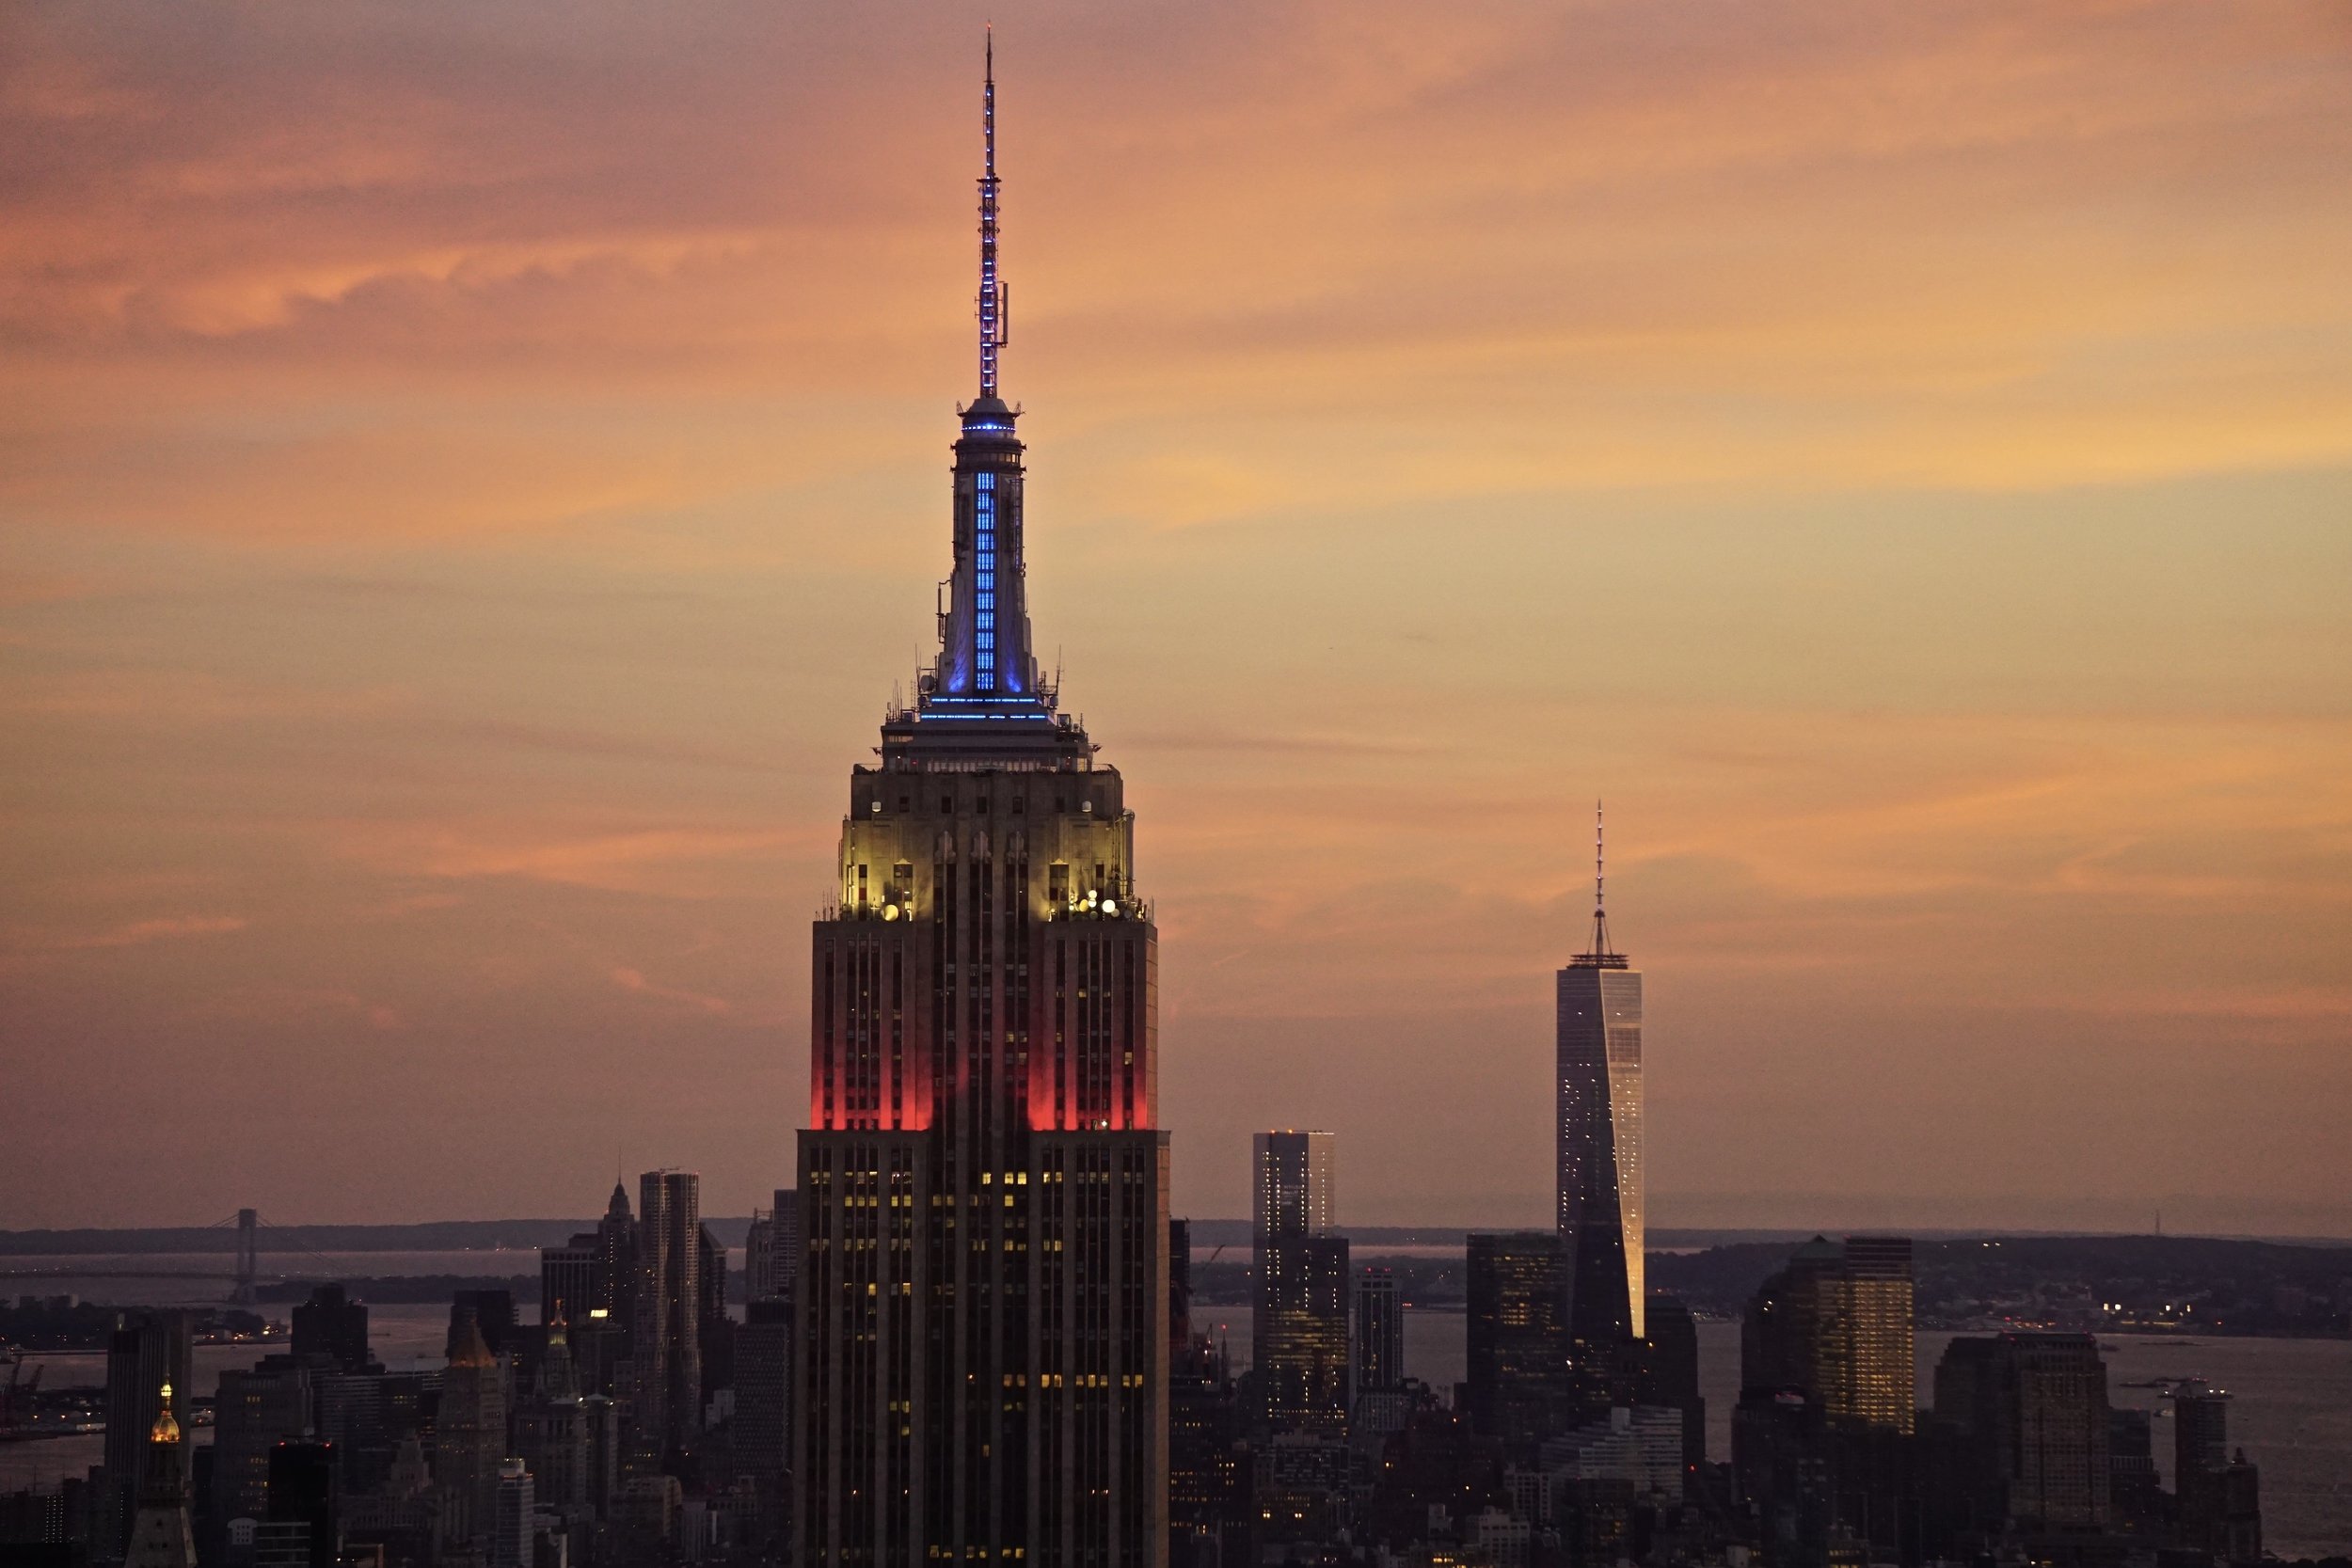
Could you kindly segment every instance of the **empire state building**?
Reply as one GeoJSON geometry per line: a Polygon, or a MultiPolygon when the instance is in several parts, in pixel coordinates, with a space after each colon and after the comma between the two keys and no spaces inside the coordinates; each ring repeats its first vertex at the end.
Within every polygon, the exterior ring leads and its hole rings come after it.
{"type": "Polygon", "coordinates": [[[833,906],[812,928],[811,1112],[798,1149],[803,1224],[794,1453],[796,1561],[805,1565],[993,1563],[1154,1568],[1167,1560],[1168,1136],[1156,1127],[1155,929],[1134,879],[1134,826],[1119,776],[1058,704],[1033,654],[1025,585],[1024,446],[997,385],[1008,297],[999,272],[993,60],[983,91],[984,171],[979,182],[978,388],[952,448],[953,567],[938,606],[940,650],[907,705],[883,722],[877,763],[853,767],[833,906]]]}

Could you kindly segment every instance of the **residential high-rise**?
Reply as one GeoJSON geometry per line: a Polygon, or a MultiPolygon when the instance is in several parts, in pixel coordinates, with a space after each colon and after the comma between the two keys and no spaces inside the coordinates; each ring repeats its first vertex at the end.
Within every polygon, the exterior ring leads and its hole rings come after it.
{"type": "Polygon", "coordinates": [[[1358,1390],[1383,1391],[1398,1388],[1405,1379],[1402,1307],[1394,1274],[1386,1267],[1367,1266],[1357,1275],[1355,1290],[1356,1332],[1354,1356],[1355,1385],[1358,1390]]]}
{"type": "Polygon", "coordinates": [[[1555,1232],[1471,1233],[1467,1244],[1467,1332],[1469,1412],[1472,1425],[1481,1434],[1524,1449],[1570,1426],[1577,1410],[1571,1373],[1572,1345],[1568,1323],[1570,1262],[1567,1247],[1555,1232]]]}
{"type": "Polygon", "coordinates": [[[702,1404],[701,1333],[707,1305],[702,1281],[705,1257],[699,1215],[699,1178],[693,1173],[665,1170],[642,1175],[635,1252],[635,1291],[630,1348],[634,1401],[629,1461],[633,1473],[652,1473],[699,1432],[702,1404]]]}
{"type": "Polygon", "coordinates": [[[1348,1242],[1334,1232],[1333,1138],[1325,1132],[1274,1131],[1255,1134],[1253,1220],[1256,1274],[1252,1318],[1253,1369],[1266,1419],[1277,1432],[1343,1432],[1351,1391],[1348,1374],[1348,1242]]]}
{"type": "Polygon", "coordinates": [[[1117,770],[1104,765],[1033,656],[1025,600],[1024,448],[997,385],[1006,296],[998,275],[993,70],[983,88],[979,387],[953,447],[953,571],[941,594],[939,655],[882,725],[879,762],[853,769],[833,907],[812,929],[812,1102],[798,1158],[803,1246],[795,1300],[803,1359],[795,1378],[794,1560],[804,1568],[898,1568],[983,1560],[1034,1568],[1158,1566],[1167,1553],[1167,1141],[1156,1128],[1156,932],[1135,879],[1134,827],[1117,770]]]}
{"type": "Polygon", "coordinates": [[[1569,1325],[1579,1358],[1585,1363],[1608,1362],[1645,1335],[1642,1082],[1642,977],[1612,945],[1606,921],[1598,832],[1597,827],[1596,899],[1591,944],[1557,974],[1557,1086],[1558,1226],[1569,1266],[1569,1325]]]}

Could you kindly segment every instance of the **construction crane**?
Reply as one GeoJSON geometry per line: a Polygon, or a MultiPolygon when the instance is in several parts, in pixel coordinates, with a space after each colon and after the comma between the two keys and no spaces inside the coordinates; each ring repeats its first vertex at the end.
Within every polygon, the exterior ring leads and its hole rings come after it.
{"type": "Polygon", "coordinates": [[[8,1378],[5,1386],[0,1386],[0,1436],[13,1435],[28,1418],[45,1369],[43,1365],[35,1365],[28,1380],[24,1377],[24,1351],[18,1350],[11,1354],[8,1366],[8,1378]]]}

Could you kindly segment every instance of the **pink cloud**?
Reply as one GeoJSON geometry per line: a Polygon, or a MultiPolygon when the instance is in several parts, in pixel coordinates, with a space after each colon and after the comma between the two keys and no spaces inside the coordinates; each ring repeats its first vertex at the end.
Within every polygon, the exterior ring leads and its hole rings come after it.
{"type": "Polygon", "coordinates": [[[626,967],[615,967],[609,976],[616,987],[627,992],[680,1004],[692,1010],[715,1017],[729,1016],[734,1010],[732,1004],[723,998],[663,986],[649,981],[640,971],[626,967]]]}
{"type": "Polygon", "coordinates": [[[231,933],[247,928],[249,922],[243,917],[224,915],[163,917],[130,922],[94,934],[54,941],[50,945],[62,950],[107,949],[137,946],[156,942],[231,933]]]}

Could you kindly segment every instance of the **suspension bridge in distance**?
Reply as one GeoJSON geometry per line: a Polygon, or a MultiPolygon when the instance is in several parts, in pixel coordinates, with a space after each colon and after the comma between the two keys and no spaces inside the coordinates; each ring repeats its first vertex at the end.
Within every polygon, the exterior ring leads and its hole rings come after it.
{"type": "MultiPolygon", "coordinates": [[[[258,1283],[281,1281],[294,1276],[283,1270],[262,1270],[263,1230],[277,1229],[262,1220],[255,1209],[246,1208],[212,1225],[211,1230],[235,1229],[232,1267],[227,1270],[192,1268],[178,1264],[148,1268],[119,1262],[120,1255],[110,1255],[106,1266],[92,1268],[49,1265],[34,1268],[0,1267],[0,1281],[51,1279],[185,1280],[229,1283],[230,1305],[253,1306],[258,1283]]],[[[298,1242],[268,1249],[327,1264],[326,1256],[298,1242]]]]}

